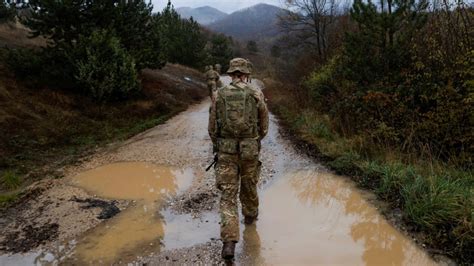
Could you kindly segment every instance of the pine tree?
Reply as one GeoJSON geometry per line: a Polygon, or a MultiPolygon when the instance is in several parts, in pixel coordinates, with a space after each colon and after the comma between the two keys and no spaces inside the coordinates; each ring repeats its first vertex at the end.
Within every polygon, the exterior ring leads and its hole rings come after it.
{"type": "Polygon", "coordinates": [[[381,0],[378,6],[371,1],[365,2],[361,0],[355,0],[351,12],[351,17],[356,23],[358,27],[358,31],[348,33],[346,37],[345,51],[346,55],[350,62],[346,65],[350,66],[348,73],[352,79],[360,83],[366,84],[374,82],[375,80],[388,79],[392,81],[396,80],[400,76],[396,73],[406,66],[410,58],[410,42],[418,30],[423,26],[426,21],[426,15],[427,1],[403,0],[381,0]]]}
{"type": "Polygon", "coordinates": [[[210,47],[211,64],[215,64],[217,63],[222,65],[223,69],[227,69],[229,64],[229,61],[233,58],[232,40],[223,34],[215,34],[211,39],[211,49],[210,47]]]}

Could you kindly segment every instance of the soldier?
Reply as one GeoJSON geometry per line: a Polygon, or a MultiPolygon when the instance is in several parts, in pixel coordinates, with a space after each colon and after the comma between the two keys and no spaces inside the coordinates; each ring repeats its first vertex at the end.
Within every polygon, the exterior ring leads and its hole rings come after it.
{"type": "Polygon", "coordinates": [[[220,207],[221,225],[221,238],[223,242],[222,257],[227,260],[232,260],[234,256],[235,246],[239,239],[239,230],[238,197],[241,201],[245,224],[253,224],[258,215],[258,200],[257,187],[261,166],[259,159],[260,141],[267,135],[269,122],[268,112],[262,92],[246,83],[250,71],[246,60],[241,58],[236,58],[230,61],[230,67],[227,72],[232,79],[231,84],[217,90],[211,105],[208,130],[218,156],[216,167],[216,184],[221,193],[220,207]]]}
{"type": "MultiPolygon", "coordinates": [[[[249,70],[251,73],[253,69],[253,65],[249,59],[246,59],[249,69],[249,70]]],[[[252,82],[251,75],[248,75],[247,80],[248,83],[251,83],[252,82]]]]}
{"type": "Polygon", "coordinates": [[[214,68],[216,72],[220,73],[219,74],[220,76],[222,67],[220,64],[215,64],[214,68]]]}
{"type": "Polygon", "coordinates": [[[213,93],[217,90],[218,86],[218,84],[222,84],[220,82],[220,75],[215,71],[214,71],[212,66],[208,66],[208,68],[209,70],[205,73],[207,81],[207,86],[209,90],[209,94],[212,100],[212,97],[213,93]]]}

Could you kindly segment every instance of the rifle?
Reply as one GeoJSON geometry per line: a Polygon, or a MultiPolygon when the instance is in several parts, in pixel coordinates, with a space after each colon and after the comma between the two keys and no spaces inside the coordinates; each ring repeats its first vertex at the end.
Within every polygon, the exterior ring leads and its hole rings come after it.
{"type": "Polygon", "coordinates": [[[216,152],[214,158],[214,159],[212,163],[206,168],[206,172],[210,170],[210,168],[216,164],[218,160],[218,156],[216,152]]]}

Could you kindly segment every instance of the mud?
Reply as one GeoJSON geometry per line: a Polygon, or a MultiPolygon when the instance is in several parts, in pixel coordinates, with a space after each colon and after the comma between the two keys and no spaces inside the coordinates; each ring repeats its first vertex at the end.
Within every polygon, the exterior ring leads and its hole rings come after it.
{"type": "MultiPolygon", "coordinates": [[[[81,235],[89,229],[99,224],[101,220],[97,218],[100,214],[102,210],[99,208],[94,208],[86,209],[82,208],[83,204],[76,202],[70,200],[74,198],[87,199],[100,199],[79,188],[73,187],[67,184],[62,180],[44,180],[33,185],[25,191],[18,202],[12,207],[3,211],[0,217],[0,243],[2,243],[2,248],[0,252],[0,266],[5,259],[5,252],[10,253],[16,253],[16,251],[37,253],[38,250],[50,250],[54,249],[59,245],[81,235]]],[[[123,209],[128,204],[124,201],[117,201],[116,205],[119,209],[123,209]]]]}
{"type": "Polygon", "coordinates": [[[0,242],[0,251],[15,253],[20,253],[27,252],[44,244],[49,241],[53,241],[57,239],[58,233],[58,229],[59,225],[56,223],[52,223],[50,224],[46,224],[39,226],[27,225],[20,230],[11,232],[7,234],[2,242],[0,242]]]}
{"type": "MultiPolygon", "coordinates": [[[[47,244],[40,247],[44,252],[27,254],[22,257],[0,257],[0,263],[38,256],[37,261],[70,264],[118,264],[123,263],[146,264],[222,264],[220,252],[218,202],[219,196],[214,183],[214,173],[203,171],[212,161],[212,148],[207,132],[209,101],[204,101],[161,125],[89,158],[82,165],[66,169],[67,177],[43,192],[38,198],[43,205],[45,195],[58,200],[61,189],[68,191],[59,205],[47,211],[70,222],[59,221],[58,240],[54,242],[63,252],[57,252],[47,244]],[[115,200],[121,212],[103,223],[98,217],[102,208],[83,209],[83,203],[69,201],[71,194],[81,199],[97,199],[109,202],[115,200]],[[63,204],[86,221],[82,224],[77,223],[69,210],[63,208],[63,204]]],[[[261,159],[263,166],[259,189],[261,203],[259,219],[255,225],[247,226],[241,225],[242,238],[238,244],[235,263],[242,265],[303,264],[430,265],[435,264],[425,253],[388,223],[369,202],[370,196],[361,192],[345,179],[331,174],[311,159],[297,151],[279,133],[277,120],[271,115],[269,135],[263,140],[261,159]]],[[[41,213],[41,219],[34,219],[36,225],[45,219],[41,213]]],[[[223,78],[224,82],[229,82],[229,78],[223,78]]]]}
{"type": "Polygon", "coordinates": [[[75,197],[72,199],[72,201],[85,204],[80,208],[84,209],[99,208],[102,210],[101,211],[97,217],[99,219],[109,219],[121,212],[120,211],[120,209],[116,206],[116,202],[114,201],[108,201],[97,199],[79,199],[75,197]]]}

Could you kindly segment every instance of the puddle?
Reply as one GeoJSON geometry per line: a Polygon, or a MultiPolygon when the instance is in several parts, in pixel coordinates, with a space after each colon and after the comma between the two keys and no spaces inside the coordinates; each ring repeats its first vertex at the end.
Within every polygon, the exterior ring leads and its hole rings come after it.
{"type": "Polygon", "coordinates": [[[159,252],[165,232],[165,220],[160,212],[162,203],[168,198],[190,187],[194,176],[192,169],[180,170],[143,163],[118,163],[97,168],[74,177],[73,184],[83,188],[93,194],[110,199],[125,199],[134,201],[133,205],[112,219],[89,231],[84,238],[80,240],[75,249],[74,261],[88,263],[104,263],[109,264],[113,262],[130,261],[141,255],[145,255],[151,252],[159,252]]]}
{"type": "Polygon", "coordinates": [[[194,245],[204,243],[208,241],[212,238],[218,238],[220,233],[219,228],[219,217],[216,213],[206,212],[201,215],[200,218],[193,218],[190,214],[178,215],[173,214],[168,210],[163,211],[163,217],[166,222],[165,227],[164,237],[162,242],[164,250],[179,249],[179,248],[190,247],[194,245]]]}
{"type": "Polygon", "coordinates": [[[161,200],[165,197],[173,195],[188,188],[193,180],[194,176],[192,169],[178,170],[167,167],[138,162],[129,162],[125,163],[117,163],[104,166],[82,173],[74,177],[73,184],[83,188],[91,193],[102,197],[114,199],[142,200],[147,202],[161,200]]]}
{"type": "Polygon", "coordinates": [[[242,234],[242,239],[238,247],[238,262],[243,265],[284,264],[300,265],[304,264],[321,265],[429,265],[435,264],[428,256],[394,228],[363,198],[359,191],[348,182],[340,177],[311,170],[305,170],[283,176],[261,193],[260,217],[256,225],[244,227],[242,234]]]}
{"type": "MultiPolygon", "coordinates": [[[[236,264],[243,265],[436,265],[426,253],[418,248],[414,243],[392,227],[350,182],[338,176],[320,172],[316,169],[307,169],[286,174],[275,179],[260,192],[260,216],[256,225],[247,226],[241,225],[241,238],[236,251],[236,264]]],[[[190,214],[176,215],[169,210],[161,208],[163,200],[182,191],[191,185],[193,178],[192,170],[179,171],[163,167],[140,163],[126,163],[106,166],[84,173],[74,178],[74,183],[102,197],[128,199],[134,200],[135,204],[115,217],[93,229],[76,243],[72,256],[65,260],[59,258],[60,264],[112,264],[134,262],[139,255],[143,257],[159,253],[160,251],[178,249],[204,243],[219,237],[219,215],[215,212],[204,212],[196,219],[190,214]]],[[[20,258],[11,257],[0,262],[17,266],[17,262],[28,264],[48,264],[52,261],[51,254],[37,254],[20,258]]]]}

